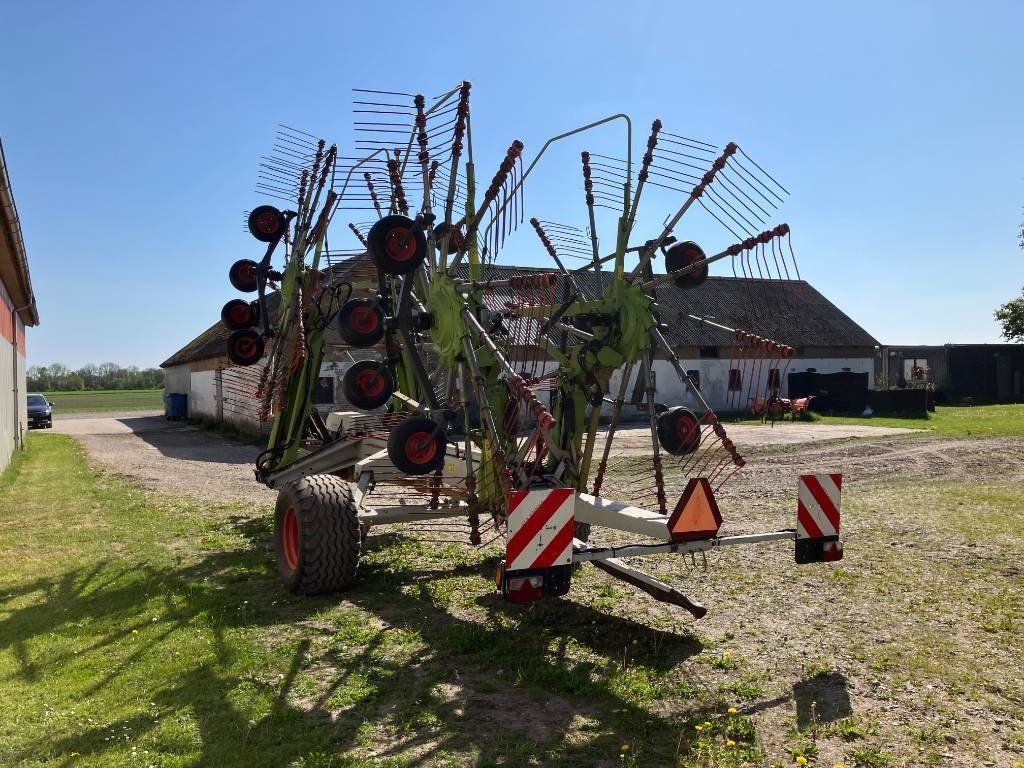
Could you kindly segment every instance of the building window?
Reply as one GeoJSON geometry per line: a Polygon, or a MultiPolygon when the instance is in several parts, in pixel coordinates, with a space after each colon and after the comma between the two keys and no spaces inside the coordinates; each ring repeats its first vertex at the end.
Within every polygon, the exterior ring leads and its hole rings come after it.
{"type": "Polygon", "coordinates": [[[699,391],[700,389],[700,370],[687,370],[686,373],[694,387],[699,391]]]}
{"type": "Polygon", "coordinates": [[[771,368],[768,372],[767,388],[771,389],[775,389],[777,390],[781,388],[781,378],[779,368],[771,368]]]}
{"type": "Polygon", "coordinates": [[[334,384],[335,380],[333,376],[322,376],[317,378],[317,384],[314,390],[312,399],[313,403],[319,405],[334,404],[334,384]]]}
{"type": "Polygon", "coordinates": [[[704,346],[699,349],[700,358],[719,358],[719,348],[715,346],[704,346]]]}
{"type": "Polygon", "coordinates": [[[903,377],[906,382],[911,383],[928,381],[930,372],[927,359],[923,358],[916,358],[912,359],[903,359],[903,377]]]}
{"type": "Polygon", "coordinates": [[[742,388],[742,375],[740,369],[736,368],[732,368],[729,370],[728,389],[730,391],[740,391],[742,388]]]}

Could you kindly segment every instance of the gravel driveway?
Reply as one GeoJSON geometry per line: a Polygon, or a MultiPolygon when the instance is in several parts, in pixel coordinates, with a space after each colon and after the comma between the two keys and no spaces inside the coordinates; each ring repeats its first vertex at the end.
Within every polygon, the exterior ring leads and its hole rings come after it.
{"type": "Polygon", "coordinates": [[[272,504],[277,494],[254,481],[253,464],[262,448],[181,422],[167,421],[161,412],[137,412],[68,415],[54,420],[53,430],[73,436],[84,444],[91,460],[100,467],[114,472],[136,483],[144,489],[179,495],[190,495],[217,501],[248,501],[272,504]]]}
{"type": "MultiPolygon", "coordinates": [[[[270,504],[275,500],[276,493],[255,482],[252,464],[262,448],[180,422],[166,421],[161,412],[137,412],[73,414],[55,418],[53,430],[76,438],[84,444],[91,460],[99,466],[132,480],[145,489],[180,495],[190,495],[217,501],[247,501],[270,504]]],[[[740,449],[774,445],[810,444],[850,437],[885,437],[913,430],[853,425],[849,426],[800,423],[774,425],[735,425],[727,427],[730,436],[740,449]]],[[[644,426],[620,430],[621,447],[629,450],[634,442],[637,453],[649,451],[650,432],[644,426]]]]}

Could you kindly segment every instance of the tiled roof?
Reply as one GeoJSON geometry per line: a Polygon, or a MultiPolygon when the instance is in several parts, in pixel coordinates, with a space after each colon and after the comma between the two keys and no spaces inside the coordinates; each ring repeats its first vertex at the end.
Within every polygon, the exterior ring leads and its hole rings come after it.
{"type": "MultiPolygon", "coordinates": [[[[790,346],[849,347],[875,347],[879,342],[805,281],[785,281],[711,276],[698,288],[681,289],[670,283],[658,287],[656,293],[661,322],[668,327],[665,334],[672,346],[730,346],[733,340],[731,333],[688,318],[691,315],[759,335],[790,346]]],[[[224,355],[228,331],[218,322],[163,363],[163,367],[224,355]]],[[[484,268],[484,279],[495,280],[553,270],[547,269],[491,265],[484,268]]],[[[365,255],[337,265],[332,269],[344,269],[347,276],[366,280],[373,272],[365,255]]],[[[591,272],[575,273],[576,284],[585,295],[599,295],[597,277],[591,272]]],[[[494,289],[491,299],[496,307],[513,298],[508,289],[494,289]]],[[[271,315],[277,306],[277,293],[267,297],[271,315]]],[[[554,293],[557,298],[563,296],[564,278],[560,277],[554,293]]],[[[464,265],[457,270],[462,278],[468,276],[468,269],[464,265]]],[[[610,280],[609,273],[604,272],[604,280],[610,280]]]]}
{"type": "MultiPolygon", "coordinates": [[[[791,346],[877,346],[879,342],[807,282],[711,276],[698,288],[680,289],[671,282],[658,287],[656,293],[661,322],[667,326],[666,336],[673,346],[727,346],[732,344],[732,335],[713,326],[689,319],[690,315],[707,319],[724,326],[741,329],[791,346]]],[[[484,268],[484,279],[494,280],[552,270],[492,265],[484,268]]],[[[591,271],[573,274],[578,286],[585,295],[595,296],[600,294],[596,275],[591,271]]],[[[495,297],[502,303],[513,298],[506,289],[494,290],[495,297]]],[[[564,280],[560,275],[555,291],[556,298],[563,296],[564,280]]],[[[467,277],[468,269],[461,267],[462,277],[467,277]]],[[[611,280],[609,273],[605,272],[602,279],[611,280]]]]}

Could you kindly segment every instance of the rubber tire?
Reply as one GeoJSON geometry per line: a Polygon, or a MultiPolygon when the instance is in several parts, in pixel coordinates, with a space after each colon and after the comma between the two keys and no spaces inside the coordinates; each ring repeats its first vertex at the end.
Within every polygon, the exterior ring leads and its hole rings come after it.
{"type": "Polygon", "coordinates": [[[445,436],[443,429],[435,438],[436,450],[428,462],[417,462],[407,456],[405,448],[407,443],[417,432],[433,432],[437,425],[433,420],[420,416],[412,416],[401,422],[391,430],[388,437],[387,448],[389,458],[395,467],[405,475],[423,475],[433,473],[444,465],[446,446],[445,436]]]}
{"type": "Polygon", "coordinates": [[[417,231],[412,237],[413,248],[409,254],[397,259],[388,249],[389,241],[394,249],[394,240],[404,234],[399,231],[411,229],[414,225],[414,221],[406,216],[400,215],[388,215],[373,224],[367,236],[367,247],[370,255],[377,267],[387,275],[405,275],[415,270],[425,260],[427,247],[425,232],[417,231]]]}
{"type": "Polygon", "coordinates": [[[658,439],[662,449],[671,455],[678,456],[687,455],[697,450],[701,441],[701,433],[699,421],[692,411],[682,406],[676,406],[665,411],[657,417],[657,425],[658,439]],[[684,436],[679,433],[680,420],[690,422],[690,429],[684,436]]]}
{"type": "MultiPolygon", "coordinates": [[[[464,243],[464,238],[459,228],[454,228],[449,239],[449,244],[448,253],[453,254],[458,252],[464,243]]],[[[448,225],[442,223],[434,228],[435,249],[439,251],[441,242],[448,229],[448,225]]]]}
{"type": "Polygon", "coordinates": [[[380,342],[384,335],[385,329],[385,317],[378,301],[368,298],[354,298],[345,302],[338,311],[336,322],[339,335],[351,346],[357,348],[371,347],[380,342]],[[374,316],[378,322],[373,330],[362,330],[355,324],[374,316]]]}
{"type": "Polygon", "coordinates": [[[241,329],[231,333],[227,341],[227,356],[234,364],[242,366],[248,366],[258,363],[265,351],[265,345],[262,335],[254,329],[241,329]],[[239,345],[243,349],[238,349],[239,345]]]}
{"type": "Polygon", "coordinates": [[[233,263],[229,270],[229,280],[232,286],[237,290],[244,293],[248,293],[255,292],[258,288],[258,282],[255,271],[258,265],[255,261],[248,259],[242,259],[233,263]]]}
{"type": "MultiPolygon", "coordinates": [[[[694,241],[683,241],[672,246],[665,252],[665,264],[666,272],[671,272],[685,267],[706,257],[704,252],[694,241]]],[[[678,278],[674,281],[678,288],[691,288],[699,286],[707,280],[709,273],[709,266],[705,264],[702,268],[678,278]]]]}
{"type": "Polygon", "coordinates": [[[371,360],[357,361],[347,369],[342,378],[342,388],[345,399],[353,406],[362,410],[374,410],[381,407],[387,403],[396,390],[396,383],[393,372],[386,366],[382,366],[379,362],[371,360]],[[358,379],[368,371],[375,371],[384,379],[385,387],[379,393],[371,395],[364,392],[357,383],[358,379]]]}
{"type": "Polygon", "coordinates": [[[242,330],[257,325],[259,318],[258,304],[253,303],[240,299],[234,299],[227,302],[221,310],[221,322],[230,330],[242,330]],[[247,313],[248,321],[243,321],[240,316],[244,309],[247,313]]]}
{"type": "Polygon", "coordinates": [[[275,513],[274,544],[278,572],[286,587],[292,592],[309,595],[326,594],[346,588],[355,582],[361,553],[360,523],[358,516],[359,507],[355,500],[350,484],[332,475],[320,474],[302,477],[280,487],[275,513]],[[298,536],[296,562],[292,568],[285,555],[285,517],[289,508],[294,510],[298,536]]]}
{"type": "Polygon", "coordinates": [[[279,209],[271,205],[261,205],[250,212],[247,221],[247,227],[250,233],[260,242],[269,243],[276,241],[282,237],[287,227],[287,219],[279,209]]]}

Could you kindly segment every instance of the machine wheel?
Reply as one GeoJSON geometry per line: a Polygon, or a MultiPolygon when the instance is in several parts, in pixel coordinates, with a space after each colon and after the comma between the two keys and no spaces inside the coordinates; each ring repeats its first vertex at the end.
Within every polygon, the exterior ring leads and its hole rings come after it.
{"type": "Polygon", "coordinates": [[[431,419],[420,416],[414,416],[404,420],[391,430],[387,444],[388,456],[397,469],[406,475],[422,475],[434,472],[443,465],[446,448],[443,430],[433,437],[437,424],[431,419]]]}
{"type": "Polygon", "coordinates": [[[333,475],[319,474],[299,478],[282,486],[279,492],[275,514],[275,554],[279,574],[290,591],[303,594],[325,594],[350,586],[355,580],[361,552],[361,540],[358,506],[349,484],[333,475]]]}
{"type": "Polygon", "coordinates": [[[342,305],[337,315],[337,324],[338,332],[347,343],[356,348],[363,348],[372,346],[378,343],[384,336],[384,313],[377,301],[367,298],[355,298],[347,301],[342,305]]]}
{"type": "Polygon", "coordinates": [[[260,242],[268,243],[273,242],[282,236],[287,226],[287,219],[279,209],[271,205],[261,205],[250,212],[247,222],[248,231],[260,242]]]}
{"type": "Polygon", "coordinates": [[[682,406],[677,406],[667,410],[659,415],[657,421],[657,428],[659,443],[666,452],[672,455],[686,455],[696,451],[701,441],[701,431],[699,421],[693,412],[682,406]]]}
{"type": "Polygon", "coordinates": [[[235,330],[228,338],[227,345],[227,355],[231,361],[238,365],[247,366],[258,363],[264,353],[265,347],[262,335],[253,329],[235,330]]]}
{"type": "MultiPolygon", "coordinates": [[[[462,247],[464,243],[464,238],[458,227],[451,229],[451,233],[449,237],[449,244],[448,253],[453,254],[459,251],[462,247]]],[[[441,241],[446,233],[449,231],[449,226],[443,223],[434,227],[435,246],[439,249],[441,241]]]]}
{"type": "Polygon", "coordinates": [[[255,326],[259,320],[258,305],[239,299],[234,299],[226,303],[222,309],[221,318],[224,325],[230,330],[240,330],[255,326]]]}
{"type": "Polygon", "coordinates": [[[374,410],[386,404],[396,390],[396,384],[392,370],[376,361],[364,360],[355,363],[345,371],[342,381],[343,393],[348,402],[357,408],[364,410],[374,410]]]}
{"type": "Polygon", "coordinates": [[[241,259],[232,264],[229,271],[229,279],[233,287],[243,293],[250,293],[256,291],[258,287],[257,272],[257,263],[248,259],[241,259]]]}
{"type": "Polygon", "coordinates": [[[368,250],[374,262],[381,270],[390,275],[405,275],[416,269],[426,257],[426,235],[421,231],[413,232],[414,220],[402,215],[388,215],[377,221],[371,228],[367,236],[368,250]]]}
{"type": "MultiPolygon", "coordinates": [[[[667,273],[678,270],[705,259],[705,252],[693,241],[686,241],[675,244],[665,252],[665,265],[667,273]]],[[[680,277],[674,281],[679,288],[691,288],[699,286],[707,280],[710,268],[705,263],[703,267],[680,277]]]]}

